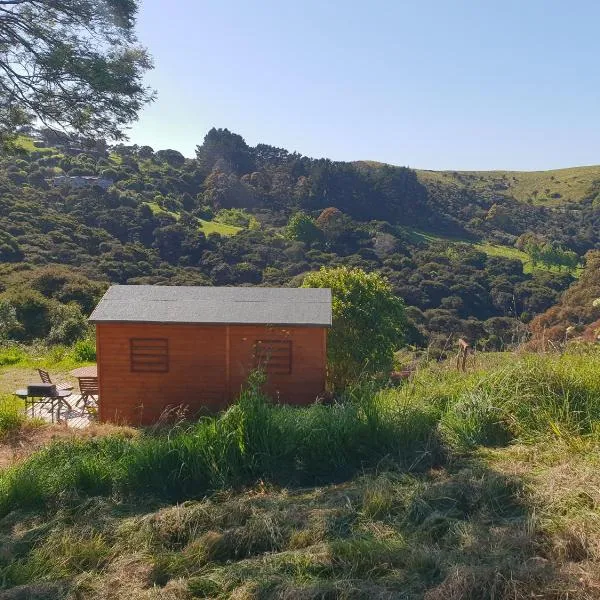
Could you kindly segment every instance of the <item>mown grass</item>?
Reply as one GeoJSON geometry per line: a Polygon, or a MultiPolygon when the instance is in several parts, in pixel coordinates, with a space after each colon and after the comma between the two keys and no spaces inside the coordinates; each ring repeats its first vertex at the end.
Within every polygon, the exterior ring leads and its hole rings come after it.
{"type": "Polygon", "coordinates": [[[439,363],[423,367],[410,382],[398,388],[378,389],[369,384],[350,391],[335,404],[295,408],[270,404],[253,381],[237,403],[221,416],[144,432],[135,438],[123,436],[55,444],[0,474],[0,580],[5,588],[42,589],[51,597],[108,598],[425,598],[429,600],[469,598],[595,598],[600,580],[600,379],[597,375],[599,350],[585,346],[562,355],[477,354],[465,375],[439,363]]]}

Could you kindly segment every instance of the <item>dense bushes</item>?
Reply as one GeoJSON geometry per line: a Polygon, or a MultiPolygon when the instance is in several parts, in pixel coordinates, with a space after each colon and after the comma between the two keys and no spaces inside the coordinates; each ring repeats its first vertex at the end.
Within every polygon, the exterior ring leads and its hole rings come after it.
{"type": "MultiPolygon", "coordinates": [[[[344,266],[382,273],[390,282],[394,293],[416,309],[419,333],[410,337],[413,343],[430,343],[441,353],[451,336],[465,336],[489,349],[499,349],[516,341],[522,323],[553,305],[574,278],[556,273],[546,276],[524,273],[521,261],[473,250],[470,242],[484,238],[512,245],[523,232],[543,230],[544,238],[581,253],[600,241],[595,228],[600,210],[582,201],[578,214],[587,227],[579,227],[570,210],[551,210],[498,198],[472,181],[468,186],[432,185],[411,169],[362,163],[344,163],[310,158],[262,144],[252,148],[237,134],[215,129],[209,132],[194,159],[184,159],[177,151],[119,145],[107,151],[105,147],[72,155],[46,147],[44,153],[0,157],[0,288],[26,287],[62,304],[76,303],[87,317],[107,283],[247,285],[290,285],[296,277],[324,266],[344,266]],[[51,185],[53,176],[109,173],[116,183],[107,190],[51,185]],[[508,319],[509,330],[491,331],[486,322],[492,318],[508,319]],[[507,218],[484,219],[494,203],[507,218]],[[415,232],[415,228],[443,235],[450,240],[415,232]],[[21,277],[3,277],[18,271],[21,277]]],[[[78,333],[73,322],[55,334],[64,340],[78,333]]],[[[36,334],[20,332],[21,340],[49,332],[48,319],[36,334]]],[[[43,133],[49,145],[57,143],[53,136],[43,133]]]]}

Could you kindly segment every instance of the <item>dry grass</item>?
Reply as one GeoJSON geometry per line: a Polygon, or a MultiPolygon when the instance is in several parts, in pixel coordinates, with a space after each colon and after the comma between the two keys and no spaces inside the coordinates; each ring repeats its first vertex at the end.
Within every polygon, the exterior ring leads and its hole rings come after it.
{"type": "Polygon", "coordinates": [[[600,598],[600,434],[598,411],[597,353],[540,356],[500,354],[472,356],[467,375],[456,373],[443,364],[423,368],[409,385],[385,392],[382,400],[410,405],[421,401],[440,408],[439,433],[457,441],[434,468],[413,472],[386,456],[348,481],[304,488],[280,487],[263,479],[244,489],[227,489],[203,499],[171,504],[143,495],[133,498],[79,496],[66,502],[53,501],[54,511],[16,509],[0,520],[0,580],[10,598],[128,599],[140,600],[193,598],[279,600],[390,598],[438,600],[519,600],[532,599],[589,600],[600,598]],[[491,448],[498,417],[489,420],[499,408],[508,410],[514,441],[491,448]],[[465,444],[478,439],[483,446],[465,444]]]}
{"type": "Polygon", "coordinates": [[[589,196],[594,184],[600,177],[600,166],[587,166],[545,171],[440,171],[417,170],[420,181],[425,185],[439,185],[455,187],[461,189],[467,188],[484,195],[501,196],[510,196],[521,202],[531,201],[536,204],[551,206],[559,205],[567,201],[577,202],[589,196]]]}
{"type": "Polygon", "coordinates": [[[88,427],[75,429],[69,427],[65,424],[53,424],[29,420],[18,430],[6,436],[0,440],[0,469],[7,468],[25,459],[34,453],[58,441],[65,441],[77,439],[86,440],[110,436],[117,434],[133,437],[139,435],[139,431],[133,428],[103,423],[92,423],[88,427]]]}

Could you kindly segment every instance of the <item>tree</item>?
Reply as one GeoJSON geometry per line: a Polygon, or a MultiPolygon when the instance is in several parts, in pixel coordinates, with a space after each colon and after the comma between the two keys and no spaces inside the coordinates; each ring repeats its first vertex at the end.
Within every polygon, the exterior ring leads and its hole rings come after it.
{"type": "MultiPolygon", "coordinates": [[[[157,151],[154,155],[157,161],[168,163],[167,164],[174,168],[180,168],[185,162],[185,158],[179,151],[171,149],[166,149],[157,151]]],[[[139,150],[138,153],[139,156],[139,150]]]]}
{"type": "Polygon", "coordinates": [[[344,267],[330,269],[322,267],[321,271],[310,273],[305,277],[302,287],[331,288],[333,298],[333,324],[328,339],[329,382],[332,388],[338,390],[366,373],[390,372],[393,364],[393,354],[403,342],[407,326],[403,301],[392,293],[390,285],[377,273],[367,273],[359,269],[351,269],[344,267]]]}
{"type": "Polygon", "coordinates": [[[291,216],[286,227],[286,236],[290,239],[304,242],[309,244],[321,240],[323,236],[322,232],[316,225],[313,219],[304,213],[298,212],[291,216]]]}
{"type": "Polygon", "coordinates": [[[154,93],[142,83],[143,73],[153,65],[147,51],[138,44],[134,31],[135,19],[138,6],[137,0],[1,0],[0,5],[0,136],[4,142],[20,125],[37,120],[48,127],[75,131],[83,135],[121,139],[123,127],[134,119],[142,106],[153,99],[154,93]]]}

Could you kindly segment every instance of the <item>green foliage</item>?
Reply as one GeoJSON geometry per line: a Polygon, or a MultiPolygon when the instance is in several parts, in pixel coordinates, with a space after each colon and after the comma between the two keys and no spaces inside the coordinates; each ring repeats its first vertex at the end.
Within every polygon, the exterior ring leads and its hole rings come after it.
{"type": "Polygon", "coordinates": [[[345,403],[331,406],[315,405],[304,408],[272,404],[260,391],[261,377],[255,374],[241,395],[238,402],[220,417],[203,419],[195,424],[178,426],[170,431],[151,432],[134,439],[112,436],[103,439],[57,443],[20,464],[0,474],[0,513],[4,514],[17,506],[28,507],[40,506],[59,498],[63,501],[89,495],[109,495],[116,493],[131,495],[149,495],[175,501],[205,494],[212,490],[245,484],[261,478],[288,484],[300,484],[348,476],[369,464],[375,465],[384,454],[408,464],[418,460],[421,466],[435,459],[440,450],[432,436],[436,421],[435,413],[419,405],[398,405],[388,395],[376,393],[371,387],[364,393],[355,392],[345,403]]]}
{"type": "Polygon", "coordinates": [[[19,262],[23,257],[23,252],[16,238],[7,232],[5,231],[0,231],[0,262],[19,262]]]}
{"type": "Polygon", "coordinates": [[[17,318],[17,313],[15,308],[11,302],[5,299],[0,299],[0,340],[6,340],[15,336],[18,335],[20,324],[17,318]]]}
{"type": "Polygon", "coordinates": [[[4,45],[7,49],[2,58],[1,88],[12,92],[4,95],[0,107],[0,138],[14,134],[16,127],[31,121],[33,115],[42,122],[53,124],[59,129],[71,129],[88,136],[121,138],[123,128],[153,96],[142,80],[143,73],[152,66],[146,51],[137,44],[134,29],[137,1],[83,0],[76,3],[55,3],[41,6],[30,0],[10,2],[10,10],[1,16],[4,45]],[[21,77],[22,72],[37,72],[37,77],[21,77]]]}
{"type": "Polygon", "coordinates": [[[29,289],[24,288],[22,289],[13,289],[3,295],[2,301],[14,309],[14,313],[19,324],[18,339],[29,340],[46,337],[50,330],[50,325],[52,314],[52,302],[46,298],[39,292],[29,289]]]}
{"type": "Polygon", "coordinates": [[[51,326],[48,335],[48,341],[52,343],[69,345],[82,338],[87,334],[88,330],[87,320],[78,305],[72,303],[67,305],[61,304],[56,304],[53,309],[50,321],[51,326]]]}
{"type": "Polygon", "coordinates": [[[87,338],[78,341],[73,345],[72,352],[73,359],[78,362],[92,362],[96,361],[96,343],[94,339],[87,338]]]}
{"type": "Polygon", "coordinates": [[[334,269],[321,268],[321,271],[308,274],[304,279],[303,287],[313,287],[330,288],[332,292],[333,325],[328,338],[328,364],[330,383],[334,389],[339,389],[367,373],[385,373],[391,371],[393,364],[393,355],[403,342],[407,327],[403,301],[394,295],[389,284],[377,273],[366,273],[359,269],[351,269],[341,267],[334,269]]]}
{"type": "Polygon", "coordinates": [[[290,239],[304,242],[308,244],[319,241],[323,238],[323,233],[316,225],[314,219],[302,212],[298,212],[291,216],[286,227],[286,236],[290,239]]]}
{"type": "MultiPolygon", "coordinates": [[[[577,577],[578,590],[594,598],[597,568],[598,511],[594,500],[599,455],[600,385],[597,375],[599,351],[595,345],[579,345],[562,354],[480,354],[470,359],[468,373],[458,373],[452,364],[426,363],[401,387],[380,389],[371,381],[351,388],[338,404],[295,407],[272,404],[261,392],[264,376],[254,372],[237,403],[220,416],[160,429],[54,443],[0,473],[0,541],[0,587],[10,595],[40,589],[52,597],[93,595],[98,597],[161,594],[208,596],[223,600],[249,593],[257,597],[356,597],[507,598],[555,595],[558,586],[572,589],[571,571],[562,578],[562,569],[585,563],[591,581],[577,577]]],[[[8,417],[8,430],[20,427],[8,417]]]]}
{"type": "Polygon", "coordinates": [[[23,401],[12,395],[8,395],[4,396],[0,396],[0,440],[6,436],[19,430],[26,423],[26,417],[23,408],[23,401]]]}
{"type": "Polygon", "coordinates": [[[244,209],[236,208],[229,209],[222,209],[218,211],[213,220],[218,223],[222,223],[227,225],[231,225],[240,228],[246,228],[254,230],[258,229],[260,225],[256,217],[244,209]]]}
{"type": "MultiPolygon", "coordinates": [[[[453,343],[452,337],[464,336],[475,344],[498,347],[522,338],[523,325],[553,305],[573,280],[569,270],[551,265],[533,269],[528,255],[516,249],[514,244],[529,232],[553,241],[555,246],[581,254],[600,243],[600,213],[582,196],[578,211],[585,228],[572,228],[572,211],[554,211],[520,203],[504,194],[516,181],[468,174],[424,176],[406,168],[370,163],[345,163],[311,158],[263,144],[250,148],[240,136],[225,130],[211,130],[194,159],[184,159],[177,153],[123,145],[107,148],[106,143],[41,129],[23,154],[0,156],[0,232],[0,248],[7,248],[0,269],[2,298],[20,289],[39,292],[53,305],[35,334],[13,326],[6,338],[23,340],[49,334],[55,304],[77,303],[85,316],[91,312],[109,282],[127,284],[297,285],[302,275],[323,266],[357,268],[382,274],[411,310],[410,344],[428,345],[433,353],[444,354],[453,343]],[[116,184],[107,189],[52,184],[55,175],[102,174],[109,169],[116,184]],[[510,318],[511,331],[493,338],[487,330],[490,318],[510,318]],[[507,220],[483,219],[494,202],[508,215],[507,220]],[[43,144],[50,152],[33,150],[43,144]],[[320,215],[314,223],[309,215],[320,215]]],[[[55,334],[63,342],[80,335],[74,321],[70,331],[55,334]]]]}

